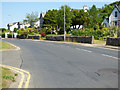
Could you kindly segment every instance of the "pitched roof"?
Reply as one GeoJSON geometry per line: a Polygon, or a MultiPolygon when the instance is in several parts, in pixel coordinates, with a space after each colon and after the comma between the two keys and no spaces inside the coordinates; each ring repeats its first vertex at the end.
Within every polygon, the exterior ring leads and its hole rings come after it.
{"type": "Polygon", "coordinates": [[[41,12],[43,13],[40,14],[40,18],[45,16],[46,13],[41,12]]]}
{"type": "Polygon", "coordinates": [[[120,10],[120,6],[118,6],[119,12],[120,10]]]}
{"type": "Polygon", "coordinates": [[[120,6],[115,5],[114,4],[115,8],[117,8],[120,13],[120,6]]]}

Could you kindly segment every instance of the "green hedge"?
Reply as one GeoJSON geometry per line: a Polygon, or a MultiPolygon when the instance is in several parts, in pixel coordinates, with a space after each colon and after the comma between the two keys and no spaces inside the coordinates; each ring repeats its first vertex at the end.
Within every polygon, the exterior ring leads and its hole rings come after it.
{"type": "Polygon", "coordinates": [[[95,39],[99,40],[103,39],[101,40],[106,40],[107,37],[110,36],[110,32],[109,29],[106,28],[105,30],[105,28],[100,30],[101,29],[96,30],[92,29],[85,28],[87,29],[74,29],[72,33],[73,36],[94,36],[95,39]]]}

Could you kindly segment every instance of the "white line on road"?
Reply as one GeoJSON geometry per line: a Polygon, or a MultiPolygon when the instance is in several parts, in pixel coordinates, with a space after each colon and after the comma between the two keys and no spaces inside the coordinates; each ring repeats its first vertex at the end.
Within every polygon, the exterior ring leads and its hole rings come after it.
{"type": "Polygon", "coordinates": [[[101,55],[109,57],[116,59],[119,59],[116,57],[104,54],[101,55]]]}
{"type": "Polygon", "coordinates": [[[75,49],[79,50],[81,49],[77,48],[75,49]]]}
{"type": "Polygon", "coordinates": [[[82,49],[81,49],[82,50],[90,53],[93,52],[88,50],[82,49]]]}
{"type": "Polygon", "coordinates": [[[87,52],[91,53],[92,51],[87,50],[83,49],[75,48],[78,50],[86,51],[87,52]]]}

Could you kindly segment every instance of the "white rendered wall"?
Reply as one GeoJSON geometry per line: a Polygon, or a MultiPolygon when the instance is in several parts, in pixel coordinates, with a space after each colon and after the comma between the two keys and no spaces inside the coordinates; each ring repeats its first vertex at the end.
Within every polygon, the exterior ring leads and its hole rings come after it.
{"type": "Polygon", "coordinates": [[[114,8],[114,9],[111,14],[109,18],[109,25],[112,26],[113,24],[112,20],[113,21],[117,21],[118,24],[118,18],[120,21],[120,14],[117,8],[114,8]],[[115,17],[115,13],[117,10],[117,17],[115,17]]]}

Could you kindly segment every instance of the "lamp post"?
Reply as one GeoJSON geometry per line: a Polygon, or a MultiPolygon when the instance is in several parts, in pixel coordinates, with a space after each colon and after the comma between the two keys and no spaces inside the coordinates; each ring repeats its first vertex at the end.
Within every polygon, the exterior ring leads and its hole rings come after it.
{"type": "Polygon", "coordinates": [[[66,40],[65,33],[66,35],[65,28],[65,4],[64,7],[64,41],[66,40]]]}

